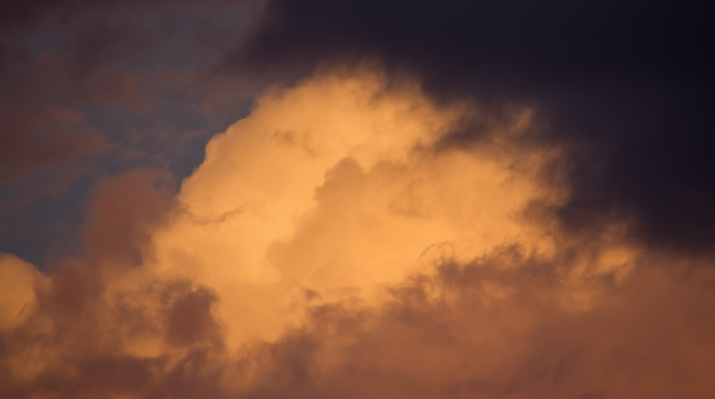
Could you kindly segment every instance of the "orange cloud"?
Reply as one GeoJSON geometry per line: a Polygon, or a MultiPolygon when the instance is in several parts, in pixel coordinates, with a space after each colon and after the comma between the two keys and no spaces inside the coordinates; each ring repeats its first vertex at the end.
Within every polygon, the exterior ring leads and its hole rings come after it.
{"type": "Polygon", "coordinates": [[[545,148],[509,148],[510,137],[529,127],[532,109],[513,109],[513,119],[488,124],[493,138],[463,149],[443,146],[443,139],[466,117],[490,118],[474,104],[435,106],[415,85],[389,86],[381,74],[369,71],[322,73],[292,88],[274,90],[259,99],[250,115],[210,141],[204,163],[183,183],[176,197],[170,200],[166,174],[147,169],[104,180],[95,188],[83,232],[88,251],[82,259],[64,259],[50,275],[8,254],[0,258],[0,396],[11,398],[227,398],[362,398],[366,397],[453,398],[547,398],[560,397],[631,398],[706,397],[715,387],[708,377],[715,371],[713,268],[683,259],[667,259],[624,243],[627,226],[615,226],[591,237],[571,236],[559,230],[547,210],[569,194],[541,180],[542,167],[559,154],[545,148]]]}
{"type": "Polygon", "coordinates": [[[92,200],[88,209],[83,230],[83,235],[89,258],[106,262],[117,261],[140,263],[142,245],[147,239],[147,226],[170,207],[173,184],[173,179],[168,172],[154,169],[139,169],[114,177],[101,180],[94,187],[92,200]]]}
{"type": "Polygon", "coordinates": [[[287,322],[297,322],[307,295],[329,301],[351,297],[372,301],[384,286],[398,282],[447,255],[465,261],[497,246],[517,241],[537,252],[550,251],[549,238],[525,225],[519,214],[529,202],[543,197],[548,193],[534,180],[541,161],[537,152],[518,159],[526,171],[516,171],[513,159],[493,144],[473,149],[433,151],[432,147],[474,109],[468,106],[436,107],[414,86],[387,91],[384,76],[364,71],[348,76],[337,74],[320,75],[291,89],[269,93],[258,101],[252,113],[209,142],[205,162],[183,182],[171,220],[155,232],[152,265],[160,275],[190,279],[214,288],[222,299],[219,310],[228,330],[229,342],[236,349],[248,338],[277,338],[287,322]]]}
{"type": "Polygon", "coordinates": [[[28,316],[33,312],[36,305],[36,299],[35,291],[36,285],[45,279],[41,273],[32,265],[12,255],[0,253],[0,329],[10,329],[21,325],[28,316]]]}

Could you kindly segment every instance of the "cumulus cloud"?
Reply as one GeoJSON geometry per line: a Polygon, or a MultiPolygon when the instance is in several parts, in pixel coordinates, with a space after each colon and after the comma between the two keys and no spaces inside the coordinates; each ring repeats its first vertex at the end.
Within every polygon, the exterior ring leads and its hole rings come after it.
{"type": "MultiPolygon", "coordinates": [[[[414,86],[386,92],[384,77],[364,71],[355,76],[326,75],[287,91],[268,94],[258,102],[252,114],[209,142],[205,162],[183,183],[171,221],[154,233],[153,264],[163,273],[200,281],[219,290],[224,317],[232,333],[275,336],[289,309],[301,302],[305,292],[328,300],[354,295],[371,297],[381,285],[398,282],[431,258],[451,256],[466,260],[508,240],[524,240],[531,251],[547,251],[549,243],[521,224],[519,212],[529,203],[549,194],[534,182],[540,154],[522,154],[517,161],[494,146],[467,151],[432,151],[433,145],[459,122],[468,110],[466,105],[441,109],[430,104],[414,86]],[[227,317],[238,312],[245,314],[243,318],[227,317]],[[291,298],[279,293],[296,291],[291,298]]],[[[504,129],[523,129],[524,119],[504,129]]]]}
{"type": "Polygon", "coordinates": [[[106,180],[96,187],[85,225],[86,257],[65,260],[47,275],[9,254],[0,260],[1,281],[14,289],[0,290],[2,309],[0,324],[0,393],[3,397],[248,398],[357,397],[484,398],[629,398],[706,397],[714,388],[708,377],[715,370],[713,269],[703,261],[659,254],[625,240],[629,229],[618,222],[585,237],[562,230],[552,210],[570,199],[569,187],[543,178],[561,149],[542,145],[524,146],[521,138],[534,125],[534,109],[514,105],[497,116],[473,102],[435,104],[415,82],[395,84],[378,70],[356,69],[321,72],[293,87],[271,89],[257,101],[251,114],[208,142],[205,162],[183,181],[178,194],[168,199],[167,176],[151,169],[106,180]],[[490,130],[485,139],[467,146],[445,146],[443,140],[467,121],[481,120],[490,130]]]}
{"type": "MultiPolygon", "coordinates": [[[[523,140],[562,146],[563,181],[570,185],[571,197],[558,207],[559,222],[575,234],[598,231],[613,222],[628,223],[630,240],[668,251],[710,256],[715,240],[715,187],[709,171],[715,169],[711,154],[715,149],[712,132],[713,83],[709,73],[715,66],[707,55],[714,39],[710,25],[713,9],[705,2],[664,1],[649,5],[608,1],[587,2],[531,1],[430,2],[382,1],[276,0],[268,2],[253,34],[225,58],[222,69],[230,73],[282,77],[306,74],[319,65],[352,65],[368,59],[382,63],[397,77],[407,73],[417,78],[431,97],[443,101],[473,100],[492,110],[510,102],[535,108],[535,127],[523,140]]],[[[479,122],[457,132],[460,144],[481,139],[484,127],[479,122]]]]}

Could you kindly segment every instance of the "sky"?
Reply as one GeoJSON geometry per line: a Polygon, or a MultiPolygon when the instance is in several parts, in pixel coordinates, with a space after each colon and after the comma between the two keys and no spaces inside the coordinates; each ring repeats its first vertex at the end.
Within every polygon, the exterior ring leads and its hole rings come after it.
{"type": "Polygon", "coordinates": [[[715,126],[711,51],[715,44],[712,7],[706,2],[525,1],[283,0],[136,1],[13,0],[2,3],[0,26],[0,397],[11,399],[114,398],[118,399],[441,398],[707,399],[715,392],[715,126]]]}

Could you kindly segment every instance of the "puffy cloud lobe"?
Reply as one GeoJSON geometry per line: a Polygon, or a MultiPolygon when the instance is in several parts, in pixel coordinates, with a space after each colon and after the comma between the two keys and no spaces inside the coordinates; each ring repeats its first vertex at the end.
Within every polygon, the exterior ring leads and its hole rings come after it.
{"type": "Polygon", "coordinates": [[[182,185],[174,217],[154,234],[153,263],[161,274],[200,281],[219,291],[223,318],[238,342],[256,334],[265,337],[278,335],[284,320],[309,292],[329,300],[354,295],[370,301],[381,285],[394,283],[429,263],[431,258],[447,256],[467,259],[507,240],[524,239],[532,251],[547,251],[550,243],[518,220],[522,207],[551,193],[535,185],[534,176],[543,158],[536,150],[516,160],[494,146],[471,151],[450,150],[436,155],[429,149],[468,113],[468,105],[441,109],[430,104],[414,86],[385,92],[383,76],[365,71],[350,77],[347,72],[318,77],[287,91],[262,97],[251,116],[238,122],[208,144],[206,160],[182,185]],[[522,173],[512,166],[521,162],[522,173]],[[229,317],[239,311],[245,317],[229,317]]]}
{"type": "Polygon", "coordinates": [[[12,255],[2,254],[0,258],[0,272],[2,277],[0,280],[2,294],[0,308],[0,328],[7,329],[15,327],[21,324],[24,320],[32,311],[36,301],[35,288],[37,281],[42,279],[42,275],[31,265],[12,255]]]}
{"type": "Polygon", "coordinates": [[[712,392],[714,313],[713,270],[706,262],[655,253],[623,241],[628,229],[615,223],[598,235],[580,236],[561,231],[548,212],[539,213],[568,199],[568,191],[545,185],[540,173],[555,154],[547,148],[508,145],[531,125],[529,108],[514,108],[514,120],[493,124],[493,138],[469,147],[434,149],[465,117],[488,117],[471,104],[435,106],[416,86],[386,87],[384,76],[370,71],[344,72],[317,76],[289,89],[272,91],[257,102],[252,114],[209,142],[205,163],[184,181],[174,200],[167,202],[163,173],[147,170],[105,180],[96,187],[86,223],[87,257],[65,260],[52,275],[44,275],[9,255],[0,260],[0,272],[16,290],[0,290],[3,307],[0,341],[0,393],[3,397],[256,398],[310,397],[539,398],[564,397],[629,398],[706,397],[712,392]],[[122,253],[142,253],[142,264],[122,253]]]}

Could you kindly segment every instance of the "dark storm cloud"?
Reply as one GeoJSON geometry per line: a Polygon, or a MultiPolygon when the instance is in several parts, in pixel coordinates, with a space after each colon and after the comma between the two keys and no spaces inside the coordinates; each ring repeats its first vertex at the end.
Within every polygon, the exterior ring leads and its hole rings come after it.
{"type": "MultiPolygon", "coordinates": [[[[537,126],[525,140],[564,148],[566,154],[560,165],[573,192],[568,202],[557,210],[564,227],[575,233],[586,232],[613,221],[630,222],[632,239],[652,246],[690,253],[710,252],[715,241],[715,144],[712,114],[715,64],[709,54],[715,46],[714,15],[708,2],[514,1],[453,2],[363,1],[276,1],[269,2],[252,36],[237,51],[226,58],[222,68],[264,75],[269,71],[282,76],[297,76],[325,63],[347,64],[378,60],[397,76],[406,73],[416,76],[436,99],[444,101],[470,99],[494,110],[511,103],[537,107],[537,126]]],[[[481,136],[478,125],[458,134],[454,141],[459,144],[481,136]]]]}

